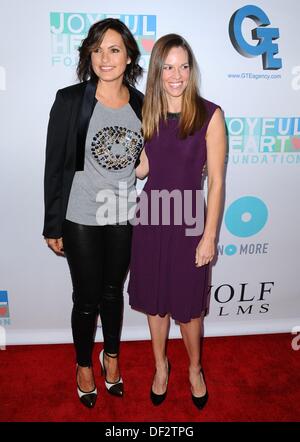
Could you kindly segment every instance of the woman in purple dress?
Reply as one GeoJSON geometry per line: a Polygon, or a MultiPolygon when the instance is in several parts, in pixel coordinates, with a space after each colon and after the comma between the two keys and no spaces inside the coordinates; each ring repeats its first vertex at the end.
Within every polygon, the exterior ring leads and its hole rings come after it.
{"type": "Polygon", "coordinates": [[[131,308],[147,313],[151,336],[156,369],[149,395],[154,405],[160,405],[166,397],[171,364],[166,355],[166,344],[170,323],[170,317],[179,322],[182,336],[189,358],[189,377],[193,403],[201,410],[207,402],[208,394],[200,361],[200,341],[203,319],[207,307],[209,265],[215,254],[215,243],[222,203],[226,141],[224,118],[219,106],[200,97],[197,85],[197,63],[190,47],[183,37],[175,34],[162,36],[155,44],[151,56],[143,110],[143,131],[146,142],[136,173],[139,179],[148,178],[139,202],[137,213],[143,221],[138,224],[136,215],[133,237],[129,284],[128,289],[131,308]],[[201,189],[204,168],[207,170],[208,180],[207,207],[205,215],[201,189]],[[148,222],[142,217],[148,212],[148,222]],[[162,197],[157,203],[157,194],[162,197]],[[198,228],[203,220],[203,229],[198,228]]]}

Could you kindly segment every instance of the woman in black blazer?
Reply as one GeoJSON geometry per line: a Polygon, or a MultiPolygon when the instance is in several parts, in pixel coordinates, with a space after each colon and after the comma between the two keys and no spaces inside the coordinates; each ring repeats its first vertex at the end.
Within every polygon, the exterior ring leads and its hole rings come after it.
{"type": "Polygon", "coordinates": [[[118,360],[123,308],[123,283],[129,266],[132,228],[130,221],[134,214],[131,194],[134,190],[135,176],[134,168],[137,163],[143,144],[141,133],[141,113],[143,94],[133,87],[143,69],[138,64],[140,53],[135,39],[127,27],[119,20],[109,18],[93,24],[79,49],[77,72],[80,83],[58,91],[50,113],[47,138],[44,185],[45,209],[45,218],[43,234],[48,245],[55,253],[67,256],[73,287],[72,329],[77,361],[76,378],[78,395],[82,403],[89,408],[94,407],[97,397],[97,390],[92,367],[92,354],[97,317],[100,312],[104,343],[104,347],[99,357],[107,391],[115,396],[123,397],[123,382],[119,369],[118,360]]]}

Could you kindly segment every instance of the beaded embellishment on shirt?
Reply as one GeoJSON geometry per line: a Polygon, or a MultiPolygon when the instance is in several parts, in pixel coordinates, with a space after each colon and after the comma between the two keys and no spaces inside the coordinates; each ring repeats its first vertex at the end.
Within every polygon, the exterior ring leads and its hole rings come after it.
{"type": "Polygon", "coordinates": [[[135,162],[143,146],[143,138],[140,132],[133,131],[121,126],[112,126],[110,127],[105,127],[94,135],[91,145],[91,151],[93,156],[99,165],[109,170],[118,170],[123,169],[132,163],[135,162]]]}

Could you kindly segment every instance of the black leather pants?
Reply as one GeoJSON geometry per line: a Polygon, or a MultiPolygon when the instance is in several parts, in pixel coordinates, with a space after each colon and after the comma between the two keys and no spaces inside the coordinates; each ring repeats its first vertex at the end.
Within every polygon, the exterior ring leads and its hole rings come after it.
{"type": "Polygon", "coordinates": [[[118,353],[123,314],[123,285],[130,259],[132,227],[129,223],[125,225],[87,226],[64,220],[63,241],[64,251],[69,265],[73,286],[72,330],[77,359],[77,363],[81,366],[90,366],[92,362],[92,353],[98,313],[100,313],[103,333],[105,352],[113,354],[118,353]]]}

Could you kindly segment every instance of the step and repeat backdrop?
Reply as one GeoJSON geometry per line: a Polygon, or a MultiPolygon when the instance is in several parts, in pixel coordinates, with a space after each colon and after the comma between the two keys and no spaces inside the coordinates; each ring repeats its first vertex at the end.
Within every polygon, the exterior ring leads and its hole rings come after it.
{"type": "MultiPolygon", "coordinates": [[[[45,141],[49,112],[57,89],[76,83],[77,48],[92,24],[105,17],[118,17],[127,24],[137,39],[142,54],[141,63],[146,73],[137,88],[144,91],[150,54],[154,43],[160,36],[172,32],[182,34],[194,49],[201,73],[200,91],[204,97],[219,104],[225,113],[228,137],[228,155],[226,161],[226,195],[218,243],[218,257],[212,268],[209,311],[205,323],[205,336],[216,336],[261,333],[291,332],[300,328],[299,190],[300,180],[300,51],[299,29],[300,3],[296,0],[270,0],[250,2],[238,0],[135,1],[57,0],[0,0],[0,180],[1,222],[0,235],[0,333],[2,344],[50,343],[71,342],[70,320],[72,287],[66,258],[58,257],[47,248],[42,236],[43,214],[43,180],[45,141]]],[[[125,306],[122,340],[149,339],[146,315],[131,310],[128,306],[127,281],[124,288],[125,306]]],[[[178,324],[172,323],[170,337],[180,336],[178,324]]],[[[97,339],[102,340],[101,324],[98,323],[97,339]]]]}

